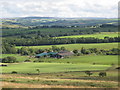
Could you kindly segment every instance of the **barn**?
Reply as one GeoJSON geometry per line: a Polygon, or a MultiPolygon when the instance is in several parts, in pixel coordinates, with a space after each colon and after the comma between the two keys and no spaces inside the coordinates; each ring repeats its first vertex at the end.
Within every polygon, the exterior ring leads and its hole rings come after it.
{"type": "Polygon", "coordinates": [[[45,57],[50,57],[57,58],[61,58],[73,55],[75,53],[68,51],[64,51],[66,50],[62,51],[61,51],[57,53],[55,52],[47,52],[49,53],[46,52],[38,54],[35,56],[36,58],[45,57]]]}
{"type": "Polygon", "coordinates": [[[73,55],[75,53],[65,50],[63,51],[58,52],[58,55],[62,55],[60,56],[65,57],[73,55]]]}
{"type": "Polygon", "coordinates": [[[49,53],[45,52],[43,53],[38,54],[34,57],[38,58],[43,57],[47,57],[45,56],[49,57],[53,56],[57,54],[56,52],[47,52],[49,53]]]}

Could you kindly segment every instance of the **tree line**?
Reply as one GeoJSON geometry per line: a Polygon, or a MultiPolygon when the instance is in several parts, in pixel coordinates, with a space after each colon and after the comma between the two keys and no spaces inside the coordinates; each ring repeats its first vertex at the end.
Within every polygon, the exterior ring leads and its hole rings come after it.
{"type": "MultiPolygon", "coordinates": [[[[67,50],[66,48],[62,46],[63,47],[52,46],[51,48],[47,49],[43,49],[33,48],[27,47],[17,48],[19,49],[15,48],[15,45],[13,45],[7,44],[6,46],[6,44],[2,46],[2,53],[5,54],[17,54],[26,55],[33,56],[33,55],[45,52],[58,52],[62,50],[62,51],[67,50]]],[[[113,48],[108,50],[100,49],[100,50],[96,48],[91,48],[87,49],[83,47],[77,50],[76,49],[71,52],[73,52],[75,56],[85,55],[95,53],[93,54],[100,55],[98,54],[107,55],[120,55],[120,49],[118,48],[113,48]]]]}
{"type": "Polygon", "coordinates": [[[37,39],[33,37],[34,38],[28,39],[30,38],[11,38],[7,39],[7,38],[3,40],[3,43],[8,43],[12,45],[21,46],[31,46],[46,45],[52,45],[65,44],[69,44],[84,43],[108,43],[115,42],[119,42],[120,38],[120,37],[104,37],[104,39],[94,38],[96,37],[91,37],[83,38],[85,37],[75,38],[49,38],[51,37],[43,38],[37,38],[37,39]]]}
{"type": "Polygon", "coordinates": [[[72,27],[74,26],[68,27],[64,27],[64,29],[62,25],[62,27],[58,26],[60,27],[56,26],[50,27],[46,26],[42,26],[40,29],[39,26],[35,26],[37,27],[31,27],[27,29],[28,28],[24,29],[22,28],[10,29],[12,28],[3,29],[2,34],[3,37],[14,36],[21,36],[25,35],[23,36],[29,36],[30,38],[31,34],[33,36],[37,36],[35,35],[39,36],[44,37],[47,35],[51,37],[65,36],[74,35],[79,35],[88,34],[92,34],[98,32],[118,32],[118,28],[116,27],[99,27],[95,28],[85,27],[87,28],[83,27],[85,28],[81,27],[72,27]]]}

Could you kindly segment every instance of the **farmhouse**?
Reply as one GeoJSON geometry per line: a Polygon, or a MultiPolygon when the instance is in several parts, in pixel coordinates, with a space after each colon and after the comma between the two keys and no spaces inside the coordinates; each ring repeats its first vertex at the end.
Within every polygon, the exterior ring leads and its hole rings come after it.
{"type": "Polygon", "coordinates": [[[61,51],[57,53],[55,52],[48,52],[50,53],[45,52],[40,54],[38,54],[34,57],[38,58],[43,57],[47,57],[60,58],[73,55],[73,52],[67,51],[61,51]]]}

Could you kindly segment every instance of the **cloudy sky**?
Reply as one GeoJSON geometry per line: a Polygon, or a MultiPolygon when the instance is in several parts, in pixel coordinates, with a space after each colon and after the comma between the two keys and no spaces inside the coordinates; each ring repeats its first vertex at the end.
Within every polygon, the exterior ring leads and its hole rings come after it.
{"type": "Polygon", "coordinates": [[[2,16],[1,16],[2,18],[11,17],[23,17],[32,16],[49,17],[100,17],[113,18],[117,18],[118,16],[118,1],[120,0],[0,0],[1,12],[0,10],[2,16]]]}

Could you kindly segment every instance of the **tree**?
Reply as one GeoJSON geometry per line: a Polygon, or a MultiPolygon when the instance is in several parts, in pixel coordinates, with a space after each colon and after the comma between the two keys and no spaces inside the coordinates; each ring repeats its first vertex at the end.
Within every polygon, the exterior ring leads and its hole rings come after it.
{"type": "Polygon", "coordinates": [[[81,53],[86,54],[86,49],[82,47],[81,49],[81,53]]]}
{"type": "Polygon", "coordinates": [[[2,59],[2,63],[13,63],[17,62],[16,59],[16,57],[11,56],[7,56],[9,57],[6,57],[2,59]]]}
{"type": "Polygon", "coordinates": [[[40,71],[39,69],[38,69],[35,70],[38,72],[39,75],[40,71]]]}
{"type": "Polygon", "coordinates": [[[61,50],[65,51],[66,49],[66,48],[62,46],[61,49],[61,50]]]}
{"type": "Polygon", "coordinates": [[[85,71],[86,74],[89,75],[89,76],[93,74],[91,71],[85,71]]]}
{"type": "Polygon", "coordinates": [[[13,74],[17,74],[17,72],[15,71],[10,72],[13,74]]]}
{"type": "Polygon", "coordinates": [[[23,47],[18,51],[22,54],[20,55],[29,55],[30,53],[31,52],[27,49],[29,48],[23,47]]]}
{"type": "Polygon", "coordinates": [[[56,46],[52,46],[52,50],[55,51],[53,52],[60,51],[60,50],[61,49],[56,46]]]}
{"type": "Polygon", "coordinates": [[[73,49],[73,53],[77,54],[78,52],[79,51],[75,49],[74,51],[73,49]]]}
{"type": "Polygon", "coordinates": [[[99,72],[99,76],[102,77],[103,77],[107,76],[106,72],[99,72]]]}

